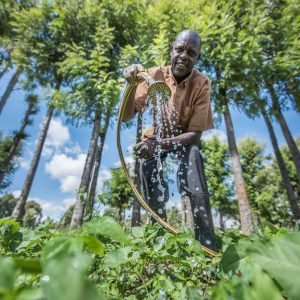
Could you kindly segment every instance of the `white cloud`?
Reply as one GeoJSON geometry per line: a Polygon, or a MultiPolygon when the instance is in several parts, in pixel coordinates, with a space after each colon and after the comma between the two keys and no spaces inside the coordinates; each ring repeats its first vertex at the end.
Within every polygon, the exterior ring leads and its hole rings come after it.
{"type": "Polygon", "coordinates": [[[46,142],[45,141],[46,146],[53,146],[54,148],[58,148],[63,145],[70,140],[70,133],[68,127],[63,125],[60,119],[52,119],[47,135],[46,142]]]}
{"type": "Polygon", "coordinates": [[[203,133],[202,138],[204,140],[208,140],[212,138],[212,136],[217,135],[222,141],[226,141],[227,137],[226,133],[222,130],[216,129],[211,129],[213,130],[206,131],[203,133]]]}
{"type": "Polygon", "coordinates": [[[76,200],[75,198],[67,198],[63,200],[63,204],[64,204],[66,208],[68,208],[72,205],[75,204],[76,200]]]}
{"type": "Polygon", "coordinates": [[[98,176],[97,185],[97,193],[101,193],[102,189],[103,189],[103,185],[104,181],[110,178],[111,178],[111,170],[106,169],[102,169],[104,170],[101,170],[98,176]]]}
{"type": "Polygon", "coordinates": [[[50,174],[52,178],[57,179],[60,183],[60,188],[62,192],[74,192],[78,189],[80,182],[81,177],[85,162],[86,154],[80,154],[75,158],[68,156],[65,154],[55,154],[52,158],[47,164],[46,162],[45,169],[46,173],[50,174]]]}
{"type": "MultiPolygon", "coordinates": [[[[59,203],[56,201],[47,200],[37,197],[28,196],[28,200],[32,200],[40,204],[42,209],[43,217],[44,220],[47,216],[55,220],[59,220],[63,214],[69,207],[75,203],[76,199],[74,198],[66,198],[64,199],[59,203]]],[[[20,190],[16,190],[12,192],[13,196],[17,198],[20,196],[21,192],[20,190]]]]}
{"type": "MultiPolygon", "coordinates": [[[[127,165],[128,166],[134,164],[134,158],[131,154],[131,156],[128,156],[124,158],[125,162],[127,165]]],[[[119,167],[121,166],[121,162],[120,160],[114,164],[114,167],[119,167]]]]}
{"type": "Polygon", "coordinates": [[[20,158],[19,165],[20,163],[20,167],[26,170],[28,170],[30,166],[30,161],[26,160],[25,160],[22,158],[20,158]]]}
{"type": "Polygon", "coordinates": [[[42,154],[44,157],[49,158],[55,154],[64,152],[70,154],[79,154],[81,151],[79,144],[71,141],[69,128],[67,126],[63,125],[61,119],[53,119],[50,124],[42,154]]]}
{"type": "Polygon", "coordinates": [[[103,149],[103,151],[108,151],[110,148],[111,147],[107,144],[104,144],[103,149]]]}
{"type": "Polygon", "coordinates": [[[64,147],[63,151],[65,154],[69,154],[78,155],[83,152],[82,151],[80,145],[76,142],[77,143],[72,143],[72,145],[67,145],[69,146],[64,147]]]}
{"type": "Polygon", "coordinates": [[[20,196],[21,192],[21,190],[16,190],[12,192],[12,195],[16,198],[18,198],[20,196]]]}

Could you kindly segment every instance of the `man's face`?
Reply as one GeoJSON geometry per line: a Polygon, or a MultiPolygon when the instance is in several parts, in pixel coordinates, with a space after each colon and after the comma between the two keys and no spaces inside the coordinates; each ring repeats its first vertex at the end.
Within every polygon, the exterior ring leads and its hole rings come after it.
{"type": "Polygon", "coordinates": [[[200,42],[195,35],[192,35],[188,33],[184,33],[179,35],[173,45],[171,53],[171,66],[173,74],[176,80],[180,82],[186,78],[191,72],[194,66],[197,62],[200,56],[200,42]]]}

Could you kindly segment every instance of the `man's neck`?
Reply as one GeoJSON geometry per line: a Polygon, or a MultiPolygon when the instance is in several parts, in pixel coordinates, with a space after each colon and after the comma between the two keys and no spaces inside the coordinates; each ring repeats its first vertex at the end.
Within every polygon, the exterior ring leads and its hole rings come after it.
{"type": "Polygon", "coordinates": [[[172,75],[173,77],[176,81],[178,85],[183,81],[190,76],[192,72],[183,77],[176,77],[173,72],[172,67],[171,69],[172,75]]]}

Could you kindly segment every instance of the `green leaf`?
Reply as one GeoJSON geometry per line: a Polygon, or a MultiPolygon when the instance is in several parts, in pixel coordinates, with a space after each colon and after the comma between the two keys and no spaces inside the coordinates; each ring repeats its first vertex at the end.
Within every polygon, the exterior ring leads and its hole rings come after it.
{"type": "Polygon", "coordinates": [[[258,267],[253,270],[254,278],[252,281],[252,285],[249,289],[249,299],[264,299],[281,300],[283,299],[277,287],[272,279],[259,268],[261,267],[258,267]]]}
{"type": "Polygon", "coordinates": [[[47,300],[57,299],[72,300],[80,300],[84,299],[95,300],[101,299],[96,289],[87,279],[87,272],[91,262],[91,257],[86,254],[78,254],[72,257],[64,257],[57,260],[54,259],[48,262],[43,273],[41,280],[41,286],[47,300]]]}
{"type": "Polygon", "coordinates": [[[290,233],[279,237],[275,237],[273,241],[273,245],[268,246],[258,243],[251,247],[252,255],[251,253],[252,260],[268,273],[271,277],[275,279],[278,285],[281,286],[290,299],[299,299],[300,289],[297,278],[300,278],[300,235],[299,231],[294,233],[290,233]]]}
{"type": "Polygon", "coordinates": [[[139,258],[139,252],[135,251],[133,253],[133,248],[128,246],[127,247],[116,249],[109,253],[104,259],[102,266],[104,268],[108,267],[109,268],[115,268],[121,265],[130,261],[135,260],[139,258]]]}
{"type": "Polygon", "coordinates": [[[17,271],[12,258],[0,258],[0,296],[2,292],[6,292],[13,289],[17,276],[17,271]]]}
{"type": "Polygon", "coordinates": [[[73,255],[77,253],[81,253],[83,249],[84,243],[83,239],[80,237],[67,237],[69,236],[63,237],[62,236],[51,239],[48,243],[43,249],[42,254],[42,264],[46,264],[49,261],[54,259],[58,259],[62,257],[73,255]]]}
{"type": "Polygon", "coordinates": [[[134,238],[143,238],[145,233],[144,227],[132,227],[132,234],[134,238]]]}
{"type": "Polygon", "coordinates": [[[99,234],[116,241],[129,245],[130,243],[126,237],[126,236],[121,226],[115,220],[110,217],[104,216],[105,217],[98,218],[89,222],[85,223],[84,222],[83,229],[84,231],[94,235],[99,234]]]}
{"type": "Polygon", "coordinates": [[[187,288],[187,299],[192,300],[197,300],[202,299],[201,293],[201,289],[197,288],[187,288]]]}
{"type": "Polygon", "coordinates": [[[235,272],[236,270],[240,268],[241,264],[245,262],[248,256],[248,254],[246,250],[250,247],[250,242],[246,240],[240,240],[238,244],[236,245],[232,245],[227,248],[222,257],[220,264],[225,273],[227,273],[230,271],[235,272]]]}
{"type": "Polygon", "coordinates": [[[16,267],[20,268],[22,272],[27,273],[34,273],[32,274],[40,273],[42,269],[41,270],[41,265],[39,260],[35,259],[25,259],[20,257],[14,257],[14,262],[16,266],[16,267]]]}
{"type": "Polygon", "coordinates": [[[84,245],[87,250],[92,253],[98,254],[98,255],[102,256],[104,255],[104,251],[105,247],[104,246],[96,237],[92,236],[85,236],[83,237],[84,241],[84,245]]]}
{"type": "Polygon", "coordinates": [[[41,289],[42,288],[33,287],[31,288],[27,288],[23,289],[19,292],[17,297],[16,300],[38,300],[45,299],[45,297],[41,289]]]}

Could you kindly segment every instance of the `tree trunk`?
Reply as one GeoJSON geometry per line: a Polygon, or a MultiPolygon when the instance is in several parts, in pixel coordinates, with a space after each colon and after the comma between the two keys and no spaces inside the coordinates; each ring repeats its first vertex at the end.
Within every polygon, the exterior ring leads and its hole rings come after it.
{"type": "Polygon", "coordinates": [[[266,112],[262,106],[260,108],[263,116],[266,123],[275,155],[281,175],[283,183],[286,189],[292,212],[293,215],[296,221],[300,221],[300,211],[294,191],[289,178],[288,171],[286,167],[280,151],[274,131],[270,120],[266,112]]]}
{"type": "Polygon", "coordinates": [[[123,211],[122,207],[119,207],[118,212],[118,220],[119,224],[122,224],[122,220],[123,218],[122,217],[123,211]]]}
{"type": "MultiPolygon", "coordinates": [[[[35,96],[31,96],[35,98],[33,99],[28,98],[28,107],[26,111],[25,116],[21,124],[21,126],[17,133],[15,134],[13,139],[13,143],[7,155],[6,160],[7,165],[11,164],[10,163],[14,158],[17,154],[22,140],[25,138],[25,129],[27,125],[31,122],[30,118],[32,114],[36,113],[36,107],[37,101],[35,96]]],[[[0,170],[0,186],[4,179],[6,174],[5,170],[2,170],[2,173],[0,170]]]]}
{"type": "Polygon", "coordinates": [[[225,231],[225,225],[224,216],[221,210],[219,210],[219,221],[220,229],[223,231],[225,231]]]}
{"type": "Polygon", "coordinates": [[[101,142],[100,140],[100,142],[97,146],[93,167],[91,183],[89,189],[89,191],[87,197],[87,206],[85,211],[85,215],[87,219],[91,219],[92,217],[94,205],[97,183],[98,175],[100,167],[101,161],[101,154],[103,146],[101,142]]]}
{"type": "Polygon", "coordinates": [[[183,195],[181,200],[182,206],[182,223],[194,232],[194,220],[192,208],[191,204],[191,200],[189,196],[185,195],[184,197],[183,195]]]}
{"type": "Polygon", "coordinates": [[[270,92],[274,111],[275,111],[275,116],[278,121],[280,125],[285,138],[292,157],[297,173],[299,184],[300,182],[300,153],[288,127],[285,119],[282,113],[278,99],[278,98],[274,89],[273,85],[267,82],[267,86],[270,92]]]}
{"type": "Polygon", "coordinates": [[[225,88],[220,88],[220,94],[222,102],[222,106],[226,128],[229,148],[232,164],[233,173],[236,190],[237,194],[239,210],[241,225],[241,229],[244,234],[248,234],[252,231],[253,227],[251,212],[250,206],[246,190],[242,169],[238,152],[236,144],[233,125],[228,105],[225,88]]]}
{"type": "Polygon", "coordinates": [[[100,129],[100,139],[99,144],[96,151],[94,163],[94,170],[93,172],[91,184],[89,189],[88,198],[88,204],[87,215],[91,215],[93,211],[94,204],[96,192],[97,182],[100,168],[101,164],[102,154],[106,136],[109,123],[111,117],[111,113],[108,113],[105,118],[104,124],[103,128],[100,129]]]}
{"type": "Polygon", "coordinates": [[[81,192],[88,192],[88,189],[92,174],[92,170],[95,154],[97,148],[97,144],[100,131],[100,112],[95,117],[90,143],[85,163],[78,192],[74,210],[72,216],[71,227],[78,227],[82,225],[87,199],[83,202],[81,192]]]}
{"type": "Polygon", "coordinates": [[[11,58],[11,52],[12,52],[14,48],[13,45],[8,45],[8,46],[5,50],[8,54],[10,56],[9,60],[7,60],[5,65],[3,69],[0,73],[0,80],[3,76],[8,70],[11,66],[12,65],[11,58]]]}
{"type": "Polygon", "coordinates": [[[4,107],[14,87],[17,82],[20,75],[22,71],[19,67],[13,75],[2,97],[1,96],[0,105],[0,114],[1,114],[4,107]]]}
{"type": "Polygon", "coordinates": [[[0,73],[0,80],[2,78],[5,73],[6,73],[9,68],[9,64],[8,62],[0,73]]]}
{"type": "MultiPolygon", "coordinates": [[[[140,226],[141,224],[141,207],[136,197],[134,195],[134,201],[133,203],[132,210],[131,227],[140,226]]],[[[136,155],[135,160],[135,164],[134,173],[135,177],[134,179],[134,183],[137,188],[140,194],[141,192],[141,188],[140,167],[140,162],[138,157],[136,155]]],[[[142,113],[138,113],[137,125],[136,140],[136,144],[140,142],[141,141],[142,133],[142,113]]]]}
{"type": "Polygon", "coordinates": [[[46,138],[50,123],[53,113],[54,109],[49,106],[46,115],[44,118],[40,132],[35,149],[34,153],[28,173],[23,186],[21,194],[12,215],[12,217],[18,220],[22,220],[25,212],[25,205],[32,185],[34,178],[39,162],[44,143],[46,138]]]}

